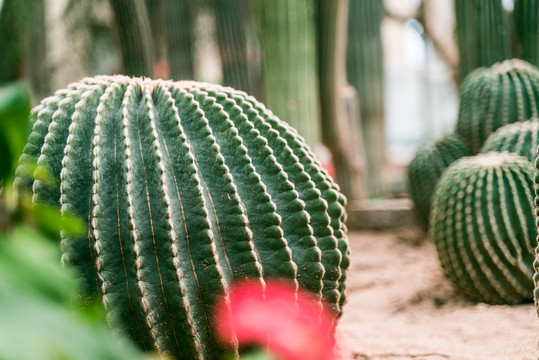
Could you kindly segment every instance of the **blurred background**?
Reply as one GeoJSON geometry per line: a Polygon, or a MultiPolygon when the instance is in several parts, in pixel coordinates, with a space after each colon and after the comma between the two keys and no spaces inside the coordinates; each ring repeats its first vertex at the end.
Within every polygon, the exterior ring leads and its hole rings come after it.
{"type": "Polygon", "coordinates": [[[458,113],[458,85],[464,75],[475,67],[519,55],[518,42],[511,41],[518,33],[509,21],[513,15],[514,2],[508,0],[245,0],[0,0],[0,85],[23,80],[31,90],[32,105],[59,89],[86,76],[123,73],[129,75],[178,80],[192,79],[222,84],[243,90],[259,99],[278,116],[296,128],[334,176],[349,200],[400,197],[405,193],[405,169],[418,147],[427,140],[438,138],[453,129],[458,113]],[[495,21],[494,41],[507,43],[489,58],[473,59],[474,38],[482,35],[469,24],[495,21]],[[489,19],[485,16],[468,9],[465,18],[455,9],[478,6],[489,2],[492,9],[489,19]],[[492,17],[497,11],[504,14],[502,20],[492,17]],[[464,36],[457,41],[458,28],[464,36]]]}

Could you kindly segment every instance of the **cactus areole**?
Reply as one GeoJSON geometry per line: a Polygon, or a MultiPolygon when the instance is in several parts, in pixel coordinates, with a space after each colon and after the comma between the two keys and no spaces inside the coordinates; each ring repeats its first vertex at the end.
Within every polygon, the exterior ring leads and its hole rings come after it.
{"type": "Polygon", "coordinates": [[[87,232],[80,236],[61,233],[62,258],[80,273],[87,293],[99,297],[105,305],[111,325],[126,333],[143,348],[179,359],[212,359],[221,349],[216,340],[213,307],[217,300],[225,299],[233,281],[247,279],[257,286],[264,286],[266,278],[285,278],[297,287],[309,290],[320,305],[339,317],[344,299],[344,283],[349,258],[345,224],[345,199],[296,131],[276,117],[258,101],[242,92],[215,85],[192,82],[177,82],[117,76],[100,76],[75,83],[47,98],[32,111],[33,130],[20,160],[15,186],[33,191],[33,201],[58,205],[64,213],[75,214],[87,223],[87,232]],[[40,176],[46,168],[53,180],[46,181],[40,176]],[[34,173],[26,165],[38,161],[34,173]]]}

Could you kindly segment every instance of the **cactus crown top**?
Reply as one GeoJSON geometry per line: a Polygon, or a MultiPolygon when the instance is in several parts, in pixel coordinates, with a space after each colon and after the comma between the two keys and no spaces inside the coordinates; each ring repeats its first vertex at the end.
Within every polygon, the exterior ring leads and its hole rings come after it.
{"type": "Polygon", "coordinates": [[[534,162],[536,157],[536,150],[539,144],[539,119],[536,118],[531,120],[506,125],[498,129],[489,136],[481,150],[482,153],[494,151],[504,152],[502,151],[511,152],[526,157],[529,161],[534,162]]]}
{"type": "Polygon", "coordinates": [[[538,117],[539,113],[538,107],[539,101],[539,70],[533,66],[521,60],[514,59],[495,64],[489,68],[478,68],[467,76],[460,89],[460,105],[456,130],[473,153],[477,153],[489,135],[501,126],[538,117]]]}

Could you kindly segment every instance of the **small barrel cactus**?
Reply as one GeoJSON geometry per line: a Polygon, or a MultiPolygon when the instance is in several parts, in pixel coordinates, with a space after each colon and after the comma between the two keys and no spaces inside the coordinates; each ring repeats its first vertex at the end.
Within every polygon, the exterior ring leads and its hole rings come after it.
{"type": "Polygon", "coordinates": [[[525,121],[538,116],[539,93],[539,70],[533,66],[521,60],[514,59],[495,64],[489,68],[480,68],[473,71],[464,81],[460,90],[460,105],[456,131],[463,139],[465,143],[474,154],[478,153],[484,142],[490,134],[500,127],[514,122],[525,121]]]}
{"type": "Polygon", "coordinates": [[[538,118],[533,120],[515,123],[503,126],[490,135],[487,139],[481,150],[482,153],[486,153],[494,151],[501,152],[511,152],[526,157],[532,164],[535,160],[536,156],[536,150],[539,143],[539,122],[538,118]]]}
{"type": "Polygon", "coordinates": [[[427,143],[419,149],[408,167],[407,179],[409,192],[415,207],[417,218],[425,228],[428,228],[428,222],[430,213],[432,197],[437,183],[443,172],[456,160],[462,157],[471,155],[470,151],[458,136],[454,134],[450,134],[436,141],[427,143]]]}
{"type": "Polygon", "coordinates": [[[263,286],[266,278],[283,278],[312,292],[321,307],[326,306],[337,318],[344,300],[344,280],[349,262],[344,210],[345,200],[297,132],[276,117],[259,102],[242,92],[214,85],[191,82],[176,82],[116,76],[103,76],[82,80],[46,99],[32,113],[33,131],[21,157],[16,180],[17,188],[33,189],[33,202],[57,204],[63,212],[75,214],[87,222],[88,232],[77,238],[62,232],[63,261],[72,264],[81,275],[87,291],[103,299],[111,324],[125,332],[142,347],[179,359],[211,359],[220,351],[215,336],[213,308],[218,299],[226,299],[228,288],[236,280],[245,279],[263,286]],[[48,169],[53,185],[42,180],[43,169],[48,169]],[[30,174],[26,165],[37,160],[37,170],[30,174]]]}
{"type": "Polygon", "coordinates": [[[433,237],[441,264],[447,277],[461,290],[473,299],[490,303],[504,303],[513,304],[531,299],[533,287],[532,277],[533,273],[532,265],[534,254],[536,231],[533,212],[533,166],[528,160],[515,154],[494,152],[459,159],[448,168],[441,178],[433,198],[431,223],[433,237]]]}

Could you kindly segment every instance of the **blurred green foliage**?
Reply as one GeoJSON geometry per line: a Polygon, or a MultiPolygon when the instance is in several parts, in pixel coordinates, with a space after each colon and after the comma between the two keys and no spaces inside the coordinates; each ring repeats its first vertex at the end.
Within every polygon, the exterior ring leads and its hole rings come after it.
{"type": "Polygon", "coordinates": [[[28,87],[24,83],[18,82],[14,82],[0,87],[0,180],[5,180],[14,169],[18,158],[26,142],[30,129],[30,125],[28,121],[28,116],[30,109],[30,96],[28,87]]]}
{"type": "Polygon", "coordinates": [[[19,226],[7,235],[0,235],[0,302],[2,312],[2,320],[0,324],[0,359],[93,359],[140,359],[144,357],[126,342],[121,348],[106,323],[101,305],[95,304],[83,307],[76,290],[78,285],[71,273],[60,266],[58,246],[47,240],[38,230],[25,226],[19,226]]]}

